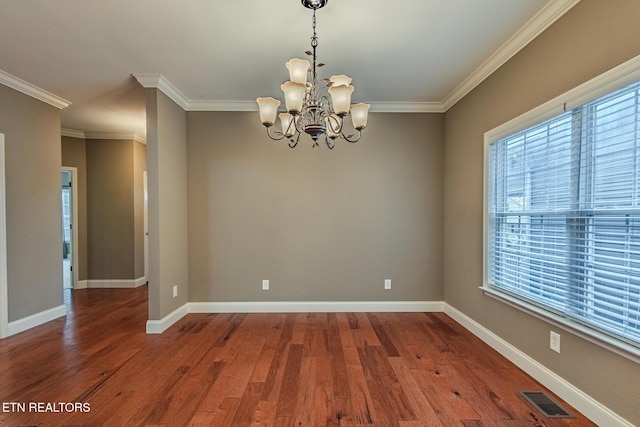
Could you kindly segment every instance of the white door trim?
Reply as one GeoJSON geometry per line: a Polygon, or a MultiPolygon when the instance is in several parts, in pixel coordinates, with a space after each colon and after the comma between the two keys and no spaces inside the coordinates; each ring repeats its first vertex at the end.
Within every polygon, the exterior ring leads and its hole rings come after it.
{"type": "Polygon", "coordinates": [[[67,171],[71,173],[71,195],[72,201],[71,205],[72,237],[72,288],[75,289],[78,285],[79,278],[78,255],[78,205],[77,186],[78,182],[77,171],[77,167],[70,167],[64,166],[60,169],[63,171],[67,171]]]}
{"type": "Polygon", "coordinates": [[[144,262],[144,272],[145,282],[147,282],[149,278],[148,265],[149,261],[148,252],[149,249],[148,246],[148,175],[147,171],[143,171],[143,234],[144,232],[143,240],[144,262]]]}
{"type": "Polygon", "coordinates": [[[0,133],[0,338],[4,338],[8,336],[8,289],[7,266],[6,220],[5,163],[5,147],[4,134],[0,133]]]}

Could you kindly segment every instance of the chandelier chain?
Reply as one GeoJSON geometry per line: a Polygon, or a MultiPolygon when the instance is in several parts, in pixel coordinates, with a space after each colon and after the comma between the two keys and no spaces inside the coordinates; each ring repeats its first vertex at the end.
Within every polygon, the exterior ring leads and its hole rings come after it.
{"type": "Polygon", "coordinates": [[[318,43],[318,39],[316,31],[316,11],[314,8],[313,13],[313,18],[312,22],[313,30],[313,35],[311,39],[311,45],[313,49],[313,80],[315,81],[317,77],[316,72],[316,51],[318,43]]]}

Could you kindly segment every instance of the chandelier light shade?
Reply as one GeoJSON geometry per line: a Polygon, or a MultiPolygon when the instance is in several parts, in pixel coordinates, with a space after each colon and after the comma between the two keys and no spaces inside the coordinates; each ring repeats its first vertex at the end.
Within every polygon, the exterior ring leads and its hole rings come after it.
{"type": "Polygon", "coordinates": [[[287,138],[290,148],[296,147],[303,132],[308,134],[313,141],[313,147],[319,145],[319,140],[323,140],[328,148],[333,149],[338,138],[353,143],[357,142],[366,126],[370,104],[360,103],[351,106],[351,97],[354,91],[351,78],[345,75],[335,75],[323,80],[324,86],[319,84],[316,70],[325,64],[317,63],[316,53],[318,42],[316,31],[316,10],[325,6],[329,0],[301,0],[302,4],[313,11],[313,35],[311,39],[312,51],[305,52],[312,58],[312,63],[304,59],[294,58],[285,63],[290,80],[281,85],[284,96],[286,112],[278,115],[279,101],[271,97],[257,98],[262,123],[266,128],[268,136],[275,141],[287,138]],[[346,115],[351,115],[354,133],[345,134],[345,120],[346,115]],[[280,120],[279,130],[275,125],[277,115],[280,120]]]}
{"type": "Polygon", "coordinates": [[[354,86],[341,84],[339,85],[333,85],[329,87],[328,91],[331,97],[333,104],[334,113],[340,117],[344,117],[348,113],[350,108],[351,96],[354,90],[354,86]]]}
{"type": "Polygon", "coordinates": [[[259,106],[260,116],[262,122],[265,126],[269,127],[274,124],[278,108],[281,102],[271,97],[265,97],[263,98],[258,98],[257,102],[259,106]]]}
{"type": "Polygon", "coordinates": [[[289,113],[294,115],[298,115],[302,111],[306,89],[306,85],[298,83],[292,81],[288,81],[281,85],[281,88],[284,94],[286,107],[289,113]]]}
{"type": "Polygon", "coordinates": [[[371,105],[364,103],[359,103],[351,106],[351,114],[354,128],[359,131],[361,131],[366,127],[367,123],[368,115],[368,111],[371,105]]]}
{"type": "Polygon", "coordinates": [[[345,75],[334,75],[329,78],[329,80],[332,84],[333,85],[350,85],[352,81],[353,80],[349,77],[345,75]]]}
{"type": "Polygon", "coordinates": [[[290,76],[290,81],[296,83],[300,83],[306,86],[307,75],[310,69],[311,64],[306,60],[295,58],[286,62],[285,67],[289,70],[290,76]]]}
{"type": "Polygon", "coordinates": [[[292,136],[293,136],[295,128],[292,124],[291,122],[293,121],[295,116],[290,115],[292,114],[286,113],[280,113],[279,116],[282,127],[284,134],[284,136],[288,138],[292,136]]]}

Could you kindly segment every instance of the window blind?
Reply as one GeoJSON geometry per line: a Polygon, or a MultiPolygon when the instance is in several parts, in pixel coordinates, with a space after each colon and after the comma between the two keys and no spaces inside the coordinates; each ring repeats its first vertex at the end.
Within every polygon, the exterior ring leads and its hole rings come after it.
{"type": "Polygon", "coordinates": [[[544,122],[492,143],[488,146],[488,219],[487,227],[488,285],[501,289],[554,312],[634,344],[640,345],[640,83],[639,81],[544,122]]]}

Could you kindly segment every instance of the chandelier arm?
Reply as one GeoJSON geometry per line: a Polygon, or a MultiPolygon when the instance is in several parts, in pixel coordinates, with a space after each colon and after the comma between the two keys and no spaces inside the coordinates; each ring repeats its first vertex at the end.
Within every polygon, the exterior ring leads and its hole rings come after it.
{"type": "Polygon", "coordinates": [[[295,131],[299,134],[303,132],[304,132],[304,114],[306,113],[305,106],[303,106],[303,109],[300,114],[297,115],[294,119],[294,127],[295,131]]]}
{"type": "Polygon", "coordinates": [[[340,134],[342,131],[343,125],[344,123],[343,118],[339,117],[337,118],[333,115],[329,115],[327,118],[327,124],[331,131],[336,134],[340,134]]]}
{"type": "Polygon", "coordinates": [[[352,135],[347,136],[342,132],[340,132],[340,136],[346,141],[350,143],[355,143],[359,141],[361,137],[362,134],[361,131],[356,131],[358,132],[357,137],[356,139],[350,139],[349,136],[354,136],[352,135]]]}
{"type": "Polygon", "coordinates": [[[296,124],[296,117],[298,116],[293,116],[289,122],[285,131],[285,129],[282,130],[283,136],[287,136],[289,138],[293,137],[298,130],[296,124]]]}
{"type": "Polygon", "coordinates": [[[297,145],[299,141],[301,133],[298,133],[296,138],[295,139],[292,137],[288,138],[288,146],[291,148],[295,148],[297,145]]]}
{"type": "Polygon", "coordinates": [[[275,141],[278,141],[282,140],[285,136],[283,132],[277,131],[273,132],[277,135],[281,135],[278,137],[274,137],[271,132],[271,127],[267,127],[266,129],[268,137],[271,139],[275,141]]]}
{"type": "Polygon", "coordinates": [[[331,138],[328,138],[325,134],[325,143],[328,148],[332,150],[335,146],[335,139],[331,138]]]}

